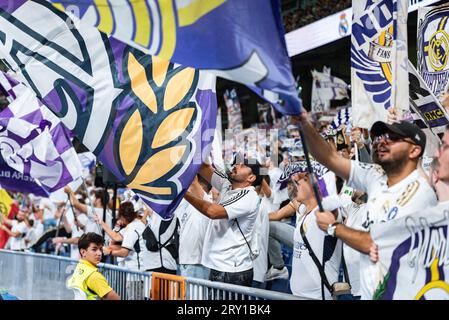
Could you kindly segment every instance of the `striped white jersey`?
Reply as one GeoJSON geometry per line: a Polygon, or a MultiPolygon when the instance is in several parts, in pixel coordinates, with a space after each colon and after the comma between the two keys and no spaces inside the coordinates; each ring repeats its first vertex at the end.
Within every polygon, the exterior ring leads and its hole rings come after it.
{"type": "Polygon", "coordinates": [[[224,207],[228,215],[228,219],[221,219],[211,220],[207,228],[203,248],[202,264],[207,267],[213,269],[223,272],[239,272],[251,269],[253,266],[247,241],[250,245],[253,232],[254,225],[259,209],[260,199],[255,190],[252,186],[245,188],[233,189],[231,184],[225,175],[215,170],[210,183],[220,192],[219,204],[224,207]],[[242,232],[238,229],[239,225],[242,232]]]}

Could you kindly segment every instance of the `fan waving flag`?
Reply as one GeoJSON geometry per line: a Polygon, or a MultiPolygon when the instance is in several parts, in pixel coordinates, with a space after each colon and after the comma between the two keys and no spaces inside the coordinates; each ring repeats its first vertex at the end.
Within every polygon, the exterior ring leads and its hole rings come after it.
{"type": "Polygon", "coordinates": [[[4,73],[0,73],[0,90],[6,94],[7,99],[11,102],[5,109],[0,112],[0,153],[7,165],[22,175],[28,175],[37,180],[47,192],[52,192],[62,188],[72,181],[81,176],[82,172],[81,164],[70,140],[68,131],[58,118],[46,107],[40,102],[32,91],[4,73]]]}
{"type": "Polygon", "coordinates": [[[119,1],[77,0],[50,0],[58,9],[77,16],[83,21],[116,38],[143,50],[148,53],[183,65],[200,69],[207,69],[224,78],[246,84],[258,94],[273,104],[282,114],[297,115],[301,107],[301,102],[296,93],[294,80],[284,38],[284,31],[280,15],[280,0],[265,0],[261,1],[247,0],[126,0],[119,1]]]}
{"type": "Polygon", "coordinates": [[[42,0],[24,1],[19,0],[2,6],[0,1],[0,50],[9,66],[37,95],[83,143],[113,174],[119,181],[133,189],[152,209],[163,217],[170,217],[203,162],[202,155],[207,154],[212,141],[216,118],[215,75],[182,66],[146,54],[102,33],[96,28],[80,23],[74,16],[73,20],[47,2],[42,0]]]}

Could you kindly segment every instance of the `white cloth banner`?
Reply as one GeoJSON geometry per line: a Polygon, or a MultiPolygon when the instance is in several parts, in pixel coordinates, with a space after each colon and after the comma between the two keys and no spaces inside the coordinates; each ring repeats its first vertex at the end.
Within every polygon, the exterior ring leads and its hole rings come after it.
{"type": "Polygon", "coordinates": [[[449,56],[449,26],[448,22],[449,8],[449,4],[445,4],[437,7],[431,7],[419,8],[418,13],[418,39],[417,43],[418,57],[418,70],[433,93],[437,96],[444,92],[447,88],[449,76],[449,66],[448,62],[449,56]]]}
{"type": "Polygon", "coordinates": [[[412,300],[449,299],[449,242],[448,236],[449,214],[449,202],[445,202],[425,211],[415,213],[403,218],[372,226],[371,235],[379,250],[379,284],[374,295],[374,299],[391,300],[412,300]]]}
{"type": "Polygon", "coordinates": [[[312,113],[322,112],[330,109],[330,100],[341,100],[345,98],[349,98],[347,90],[348,86],[343,80],[336,77],[331,76],[330,70],[325,67],[321,73],[315,70],[311,71],[313,79],[312,92],[312,113]]]}
{"type": "Polygon", "coordinates": [[[359,0],[353,2],[353,14],[351,46],[351,64],[353,121],[355,126],[366,128],[370,128],[375,121],[387,121],[388,109],[394,107],[401,118],[404,112],[408,111],[408,73],[407,65],[408,61],[407,44],[407,0],[385,0],[379,1],[359,0]]]}

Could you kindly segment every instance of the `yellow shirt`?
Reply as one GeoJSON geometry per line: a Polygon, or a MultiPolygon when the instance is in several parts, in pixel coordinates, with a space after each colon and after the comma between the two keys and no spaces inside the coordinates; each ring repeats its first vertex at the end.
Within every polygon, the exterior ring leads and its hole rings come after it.
{"type": "MultiPolygon", "coordinates": [[[[86,283],[89,289],[95,293],[102,299],[105,295],[113,290],[109,285],[107,281],[103,275],[102,275],[98,270],[93,273],[87,278],[86,283]]],[[[87,261],[82,259],[81,258],[80,262],[92,267],[96,268],[96,267],[87,261]]]]}

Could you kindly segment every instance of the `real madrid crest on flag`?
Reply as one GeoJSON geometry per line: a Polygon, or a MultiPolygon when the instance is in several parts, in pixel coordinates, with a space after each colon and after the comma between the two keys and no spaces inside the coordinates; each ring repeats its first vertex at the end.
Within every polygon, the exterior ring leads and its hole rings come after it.
{"type": "Polygon", "coordinates": [[[449,54],[449,26],[448,22],[449,16],[449,4],[436,7],[427,7],[419,8],[418,15],[418,40],[417,44],[418,52],[418,70],[433,93],[437,96],[444,92],[447,88],[449,73],[449,66],[448,62],[449,54]]]}
{"type": "Polygon", "coordinates": [[[352,100],[354,125],[368,129],[376,120],[386,121],[388,114],[387,110],[393,106],[399,115],[408,110],[408,96],[407,47],[407,0],[362,0],[353,2],[353,13],[351,51],[352,100]]]}

